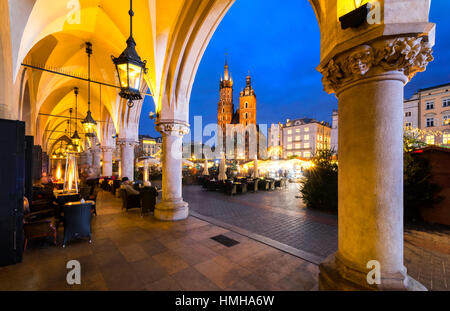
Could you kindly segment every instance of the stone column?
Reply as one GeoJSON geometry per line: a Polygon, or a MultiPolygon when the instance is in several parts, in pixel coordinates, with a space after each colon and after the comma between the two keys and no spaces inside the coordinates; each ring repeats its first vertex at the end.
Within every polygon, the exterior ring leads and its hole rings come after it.
{"type": "Polygon", "coordinates": [[[120,163],[121,167],[121,177],[128,177],[129,180],[134,180],[134,147],[136,146],[137,142],[133,140],[125,139],[118,139],[116,144],[120,145],[121,151],[121,159],[120,163]]]}
{"type": "Polygon", "coordinates": [[[168,221],[173,221],[186,219],[189,213],[188,204],[183,201],[182,194],[182,137],[190,132],[188,124],[182,123],[159,123],[156,128],[162,135],[162,152],[161,156],[162,168],[162,186],[163,190],[161,202],[156,205],[154,216],[158,219],[168,221]]]}
{"type": "Polygon", "coordinates": [[[112,164],[113,166],[113,154],[114,148],[112,147],[101,147],[102,152],[103,156],[103,162],[102,175],[107,177],[111,177],[113,173],[112,164]]]}
{"type": "Polygon", "coordinates": [[[86,164],[88,167],[92,167],[93,162],[93,158],[92,153],[90,149],[86,149],[85,153],[85,157],[84,160],[86,164]]]}
{"type": "Polygon", "coordinates": [[[425,290],[422,285],[407,275],[403,257],[403,102],[404,86],[417,72],[425,70],[427,63],[433,59],[430,45],[421,38],[409,37],[379,40],[367,45],[359,46],[334,58],[322,69],[325,90],[331,93],[335,91],[339,101],[339,127],[338,131],[339,167],[339,243],[337,252],[320,265],[319,288],[325,290],[359,290],[363,289],[402,290],[425,290]],[[377,261],[380,266],[380,284],[369,284],[367,280],[368,274],[374,267],[369,261],[377,261]]]}
{"type": "Polygon", "coordinates": [[[92,150],[92,166],[94,173],[97,177],[100,175],[101,161],[101,149],[97,147],[94,147],[96,148],[92,150]]]}

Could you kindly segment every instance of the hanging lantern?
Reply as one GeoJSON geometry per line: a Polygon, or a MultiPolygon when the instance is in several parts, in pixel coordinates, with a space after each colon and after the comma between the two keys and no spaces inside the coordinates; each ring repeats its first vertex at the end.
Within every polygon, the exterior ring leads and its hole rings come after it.
{"type": "Polygon", "coordinates": [[[92,54],[92,45],[89,41],[86,44],[86,52],[88,56],[88,111],[86,116],[84,120],[81,122],[85,131],[86,136],[89,137],[94,137],[95,135],[95,129],[97,124],[95,120],[93,118],[91,114],[90,107],[90,84],[91,80],[90,75],[90,57],[92,54]]]}
{"type": "Polygon", "coordinates": [[[76,147],[80,144],[81,140],[80,135],[79,137],[78,133],[76,129],[75,131],[71,138],[72,142],[72,144],[76,147]]]}
{"type": "Polygon", "coordinates": [[[131,107],[134,105],[133,100],[141,100],[142,98],[140,92],[142,81],[142,75],[147,72],[146,61],[142,61],[135,48],[136,47],[136,43],[132,35],[132,20],[134,13],[132,9],[132,1],[130,0],[130,8],[129,12],[130,18],[130,35],[127,41],[127,47],[118,58],[111,56],[113,62],[115,66],[121,89],[119,95],[123,98],[128,100],[128,106],[131,107]]]}
{"type": "Polygon", "coordinates": [[[77,131],[77,104],[78,88],[76,87],[74,88],[75,98],[75,129],[74,133],[71,138],[72,142],[72,143],[75,147],[75,148],[78,152],[78,147],[81,141],[81,139],[77,131]]]}

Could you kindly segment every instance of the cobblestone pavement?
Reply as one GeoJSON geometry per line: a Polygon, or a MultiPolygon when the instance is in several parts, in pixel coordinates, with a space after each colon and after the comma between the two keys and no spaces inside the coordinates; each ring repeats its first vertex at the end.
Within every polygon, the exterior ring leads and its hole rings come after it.
{"type": "Polygon", "coordinates": [[[337,250],[337,221],[335,217],[308,210],[304,207],[302,200],[296,197],[297,184],[289,184],[288,188],[271,192],[260,191],[256,193],[249,193],[232,197],[216,192],[207,192],[198,186],[191,186],[185,187],[184,198],[189,204],[191,209],[200,214],[246,230],[309,253],[324,258],[337,250]]]}
{"type": "MultiPolygon", "coordinates": [[[[288,188],[269,192],[264,191],[231,197],[217,192],[207,192],[199,186],[184,186],[184,198],[189,204],[192,211],[199,214],[226,224],[241,228],[249,232],[275,241],[315,256],[320,261],[337,250],[337,216],[322,213],[306,209],[301,199],[297,197],[298,191],[296,184],[289,184],[288,188]]],[[[404,248],[405,262],[409,274],[424,285],[430,290],[450,290],[450,230],[443,228],[429,228],[408,226],[405,230],[405,244],[404,248]]]]}

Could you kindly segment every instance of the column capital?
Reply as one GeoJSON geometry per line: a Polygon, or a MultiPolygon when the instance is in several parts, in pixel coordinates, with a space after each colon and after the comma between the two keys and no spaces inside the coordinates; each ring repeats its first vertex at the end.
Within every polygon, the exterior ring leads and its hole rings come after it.
{"type": "Polygon", "coordinates": [[[111,146],[101,146],[100,148],[102,152],[113,152],[115,149],[115,147],[111,146]]]}
{"type": "Polygon", "coordinates": [[[128,146],[133,147],[139,144],[140,143],[136,141],[133,139],[119,138],[116,140],[116,144],[120,146],[128,146]]]}
{"type": "Polygon", "coordinates": [[[347,86],[364,79],[386,74],[388,72],[396,72],[404,75],[402,79],[406,83],[413,78],[416,73],[425,71],[428,64],[434,59],[432,55],[432,45],[428,42],[426,37],[400,37],[376,40],[366,44],[358,46],[336,56],[324,65],[320,65],[318,69],[323,75],[322,81],[324,86],[324,90],[329,94],[338,92],[347,86]]]}
{"type": "Polygon", "coordinates": [[[173,136],[179,136],[181,137],[188,134],[190,130],[189,128],[189,124],[185,122],[179,121],[159,121],[161,122],[156,125],[156,130],[160,132],[161,134],[173,136]]]}

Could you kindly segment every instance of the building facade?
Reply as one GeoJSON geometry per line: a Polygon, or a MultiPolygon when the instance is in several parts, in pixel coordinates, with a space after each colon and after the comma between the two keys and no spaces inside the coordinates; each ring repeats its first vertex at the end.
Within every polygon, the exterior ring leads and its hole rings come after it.
{"type": "Polygon", "coordinates": [[[262,158],[266,157],[267,149],[267,140],[257,123],[257,103],[256,94],[252,86],[250,74],[246,78],[246,86],[240,93],[238,109],[235,111],[233,100],[233,82],[226,59],[224,70],[224,74],[220,81],[217,120],[218,127],[221,131],[218,140],[222,142],[222,149],[225,153],[227,158],[231,159],[244,160],[254,159],[255,157],[262,158]]]}
{"type": "Polygon", "coordinates": [[[320,122],[316,120],[308,118],[301,118],[303,119],[287,120],[286,124],[282,126],[282,140],[283,158],[287,158],[295,156],[307,159],[311,158],[321,149],[329,149],[331,141],[331,128],[327,122],[320,122]]]}
{"type": "Polygon", "coordinates": [[[438,86],[422,89],[417,92],[409,99],[404,101],[404,125],[406,128],[419,129],[421,133],[420,138],[426,143],[430,145],[439,145],[445,147],[450,147],[450,83],[438,86]]]}
{"type": "Polygon", "coordinates": [[[268,156],[273,160],[277,160],[281,158],[282,156],[282,152],[283,148],[282,143],[282,133],[283,133],[281,124],[271,124],[271,127],[269,128],[268,135],[268,156]]]}
{"type": "Polygon", "coordinates": [[[156,138],[146,135],[139,135],[139,143],[136,147],[135,154],[137,158],[146,156],[155,157],[159,156],[159,154],[161,150],[162,144],[162,137],[158,137],[156,138]]]}

